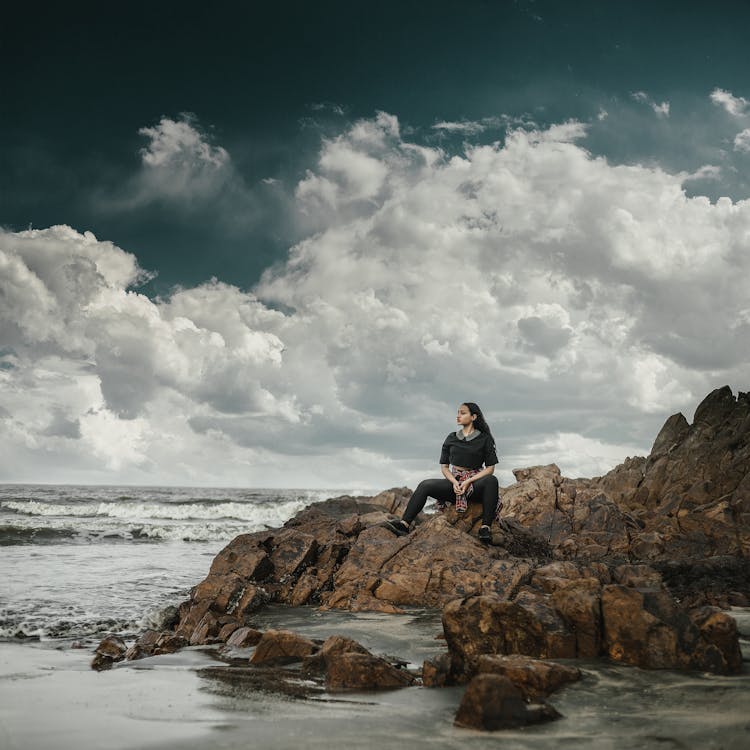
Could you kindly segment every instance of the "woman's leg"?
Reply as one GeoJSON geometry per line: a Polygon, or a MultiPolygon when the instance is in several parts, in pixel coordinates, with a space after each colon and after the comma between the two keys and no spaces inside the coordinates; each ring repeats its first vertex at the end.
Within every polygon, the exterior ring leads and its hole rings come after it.
{"type": "Polygon", "coordinates": [[[420,482],[409,501],[406,510],[403,515],[402,519],[406,524],[411,524],[427,502],[428,497],[432,497],[437,500],[443,502],[455,502],[455,494],[452,482],[444,478],[442,479],[431,479],[420,482]]]}
{"type": "Polygon", "coordinates": [[[482,520],[483,525],[491,526],[494,519],[499,492],[499,484],[497,479],[493,474],[482,478],[473,483],[474,492],[471,499],[475,499],[483,504],[482,520]]]}

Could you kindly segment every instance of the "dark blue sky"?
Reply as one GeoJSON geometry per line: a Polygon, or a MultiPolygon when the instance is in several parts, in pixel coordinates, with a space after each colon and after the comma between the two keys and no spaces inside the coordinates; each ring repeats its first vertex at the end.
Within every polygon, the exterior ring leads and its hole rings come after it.
{"type": "MultiPolygon", "coordinates": [[[[750,23],[750,2],[713,2],[407,2],[347,2],[83,4],[16,4],[5,12],[2,32],[3,110],[0,125],[0,224],[14,230],[64,223],[112,241],[137,255],[142,266],[159,274],[145,290],[165,293],[173,284],[194,284],[214,276],[246,288],[300,236],[299,225],[289,214],[289,198],[297,181],[315,162],[322,134],[339,132],[346,122],[383,110],[397,116],[413,141],[457,147],[462,136],[451,138],[431,128],[436,122],[519,116],[543,125],[575,117],[593,124],[585,147],[616,162],[653,161],[670,170],[692,170],[716,160],[716,137],[701,142],[703,132],[723,127],[707,96],[717,86],[739,95],[750,93],[747,34],[750,23]],[[186,207],[157,201],[124,207],[112,201],[138,172],[145,140],[138,130],[188,111],[209,139],[229,151],[246,208],[237,199],[233,212],[247,214],[242,222],[226,221],[227,194],[186,207]],[[671,101],[671,116],[660,121],[632,96],[642,90],[655,102],[671,101]],[[606,120],[595,119],[600,109],[609,112],[606,120]],[[279,179],[272,189],[262,179],[279,179]]],[[[720,185],[700,184],[695,188],[714,198],[726,193],[736,200],[750,194],[743,169],[720,185]]],[[[487,141],[503,138],[502,125],[479,136],[487,141]]]]}

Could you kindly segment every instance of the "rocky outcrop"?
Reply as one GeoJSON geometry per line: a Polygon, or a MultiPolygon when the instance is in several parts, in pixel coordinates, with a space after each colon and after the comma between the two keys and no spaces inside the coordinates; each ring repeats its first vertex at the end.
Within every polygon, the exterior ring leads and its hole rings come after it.
{"type": "Polygon", "coordinates": [[[323,645],[289,634],[261,633],[253,628],[254,614],[269,602],[394,613],[413,606],[442,608],[448,653],[424,663],[423,684],[435,686],[469,682],[488,670],[503,678],[512,672],[506,659],[518,654],[534,659],[608,657],[643,667],[691,668],[735,674],[741,665],[734,621],[715,607],[750,603],[750,397],[725,387],[712,392],[697,408],[692,424],[680,413],[669,417],[655,439],[650,456],[628,458],[605,476],[591,479],[566,479],[555,464],[515,469],[516,483],[502,490],[504,506],[500,523],[493,525],[490,545],[476,540],[481,510],[473,503],[464,515],[450,508],[445,513],[420,516],[409,536],[397,537],[384,522],[402,514],[411,493],[405,488],[392,489],[370,498],[341,497],[311,505],[279,528],[236,537],[216,556],[207,575],[180,606],[173,626],[145,633],[123,653],[111,644],[102,646],[97,665],[105,667],[122,658],[141,658],[187,645],[222,645],[230,653],[255,646],[256,669],[263,660],[303,660],[303,670],[333,687],[366,686],[368,673],[404,683],[404,672],[342,638],[323,645]]]}
{"type": "MultiPolygon", "coordinates": [[[[657,572],[625,566],[615,571],[619,583],[604,584],[595,577],[579,577],[569,581],[555,577],[557,582],[551,593],[528,585],[511,601],[495,596],[475,596],[450,602],[443,610],[443,626],[450,656],[450,665],[443,684],[464,682],[483,670],[480,665],[486,656],[522,655],[548,659],[560,658],[609,656],[612,660],[645,668],[695,669],[722,674],[737,674],[742,668],[735,620],[716,608],[707,607],[691,614],[677,603],[666,588],[657,581],[657,572]]],[[[538,579],[549,586],[549,576],[538,579]]]]}

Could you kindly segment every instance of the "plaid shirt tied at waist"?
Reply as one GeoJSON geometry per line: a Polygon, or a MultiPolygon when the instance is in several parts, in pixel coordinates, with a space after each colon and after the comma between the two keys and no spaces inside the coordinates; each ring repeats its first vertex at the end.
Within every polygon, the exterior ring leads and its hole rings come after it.
{"type": "MultiPolygon", "coordinates": [[[[474,491],[473,484],[470,483],[465,493],[461,494],[456,494],[455,499],[456,513],[465,513],[468,507],[468,501],[474,491]]],[[[455,467],[451,466],[449,471],[460,484],[478,473],[481,469],[474,469],[460,470],[455,467]]],[[[496,522],[500,520],[500,513],[503,506],[500,496],[498,496],[494,519],[496,522]]],[[[443,512],[446,508],[447,504],[436,500],[436,507],[439,512],[443,512]]]]}

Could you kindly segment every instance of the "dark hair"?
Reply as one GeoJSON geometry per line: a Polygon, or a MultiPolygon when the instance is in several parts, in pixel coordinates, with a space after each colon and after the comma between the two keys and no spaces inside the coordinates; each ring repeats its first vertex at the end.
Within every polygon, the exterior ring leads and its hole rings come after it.
{"type": "Polygon", "coordinates": [[[480,408],[476,403],[470,402],[463,402],[463,405],[467,407],[472,415],[476,415],[476,419],[474,423],[475,428],[490,436],[493,444],[495,443],[494,437],[493,437],[489,427],[482,413],[480,408]]]}

